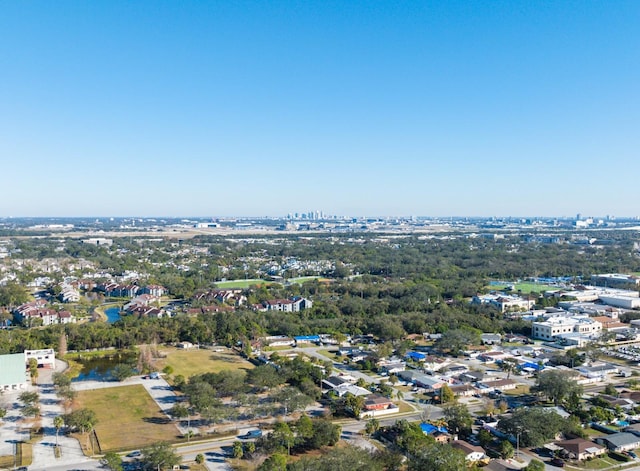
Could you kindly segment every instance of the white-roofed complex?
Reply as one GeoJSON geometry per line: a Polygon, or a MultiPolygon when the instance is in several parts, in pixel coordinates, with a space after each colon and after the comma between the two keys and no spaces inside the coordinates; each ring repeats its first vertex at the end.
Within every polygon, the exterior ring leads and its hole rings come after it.
{"type": "Polygon", "coordinates": [[[560,338],[564,334],[580,334],[586,337],[595,337],[599,336],[602,330],[602,323],[583,315],[552,315],[541,320],[532,322],[532,334],[533,338],[552,341],[560,338]]]}

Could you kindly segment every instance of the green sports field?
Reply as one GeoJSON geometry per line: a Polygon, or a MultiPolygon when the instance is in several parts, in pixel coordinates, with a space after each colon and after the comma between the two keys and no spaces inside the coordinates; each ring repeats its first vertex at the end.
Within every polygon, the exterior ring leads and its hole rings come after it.
{"type": "Polygon", "coordinates": [[[513,286],[512,292],[517,293],[519,290],[523,293],[539,293],[551,290],[555,290],[560,289],[556,287],[544,284],[540,284],[525,282],[510,284],[498,285],[490,285],[486,286],[486,290],[491,290],[500,291],[505,289],[510,286],[513,286]]]}

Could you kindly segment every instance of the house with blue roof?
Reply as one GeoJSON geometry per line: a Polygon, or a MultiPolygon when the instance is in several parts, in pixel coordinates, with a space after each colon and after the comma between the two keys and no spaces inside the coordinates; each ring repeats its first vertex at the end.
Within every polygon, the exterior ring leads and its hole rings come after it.
{"type": "Polygon", "coordinates": [[[432,424],[428,423],[421,423],[420,426],[421,429],[424,434],[433,437],[437,442],[442,443],[446,443],[451,441],[451,436],[446,427],[442,426],[436,426],[432,424]]]}
{"type": "Polygon", "coordinates": [[[410,351],[406,354],[406,358],[410,359],[414,361],[419,361],[421,362],[426,360],[427,355],[423,353],[411,351],[410,351]]]}

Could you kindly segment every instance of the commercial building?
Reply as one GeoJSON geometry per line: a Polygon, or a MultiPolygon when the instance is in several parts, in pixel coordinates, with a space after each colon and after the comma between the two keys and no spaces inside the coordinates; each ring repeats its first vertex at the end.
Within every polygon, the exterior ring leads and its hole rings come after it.
{"type": "Polygon", "coordinates": [[[551,341],[556,340],[564,334],[571,334],[575,333],[580,334],[586,337],[595,337],[599,336],[602,330],[602,324],[584,315],[551,315],[539,321],[532,322],[532,334],[533,338],[551,341]]]}
{"type": "Polygon", "coordinates": [[[0,355],[0,391],[8,391],[25,389],[28,385],[30,380],[27,371],[25,357],[25,353],[16,353],[18,354],[0,355]]]}
{"type": "Polygon", "coordinates": [[[24,355],[25,359],[24,360],[27,365],[31,358],[35,358],[37,362],[39,368],[55,369],[55,351],[52,349],[44,349],[40,350],[25,350],[24,355]]]}

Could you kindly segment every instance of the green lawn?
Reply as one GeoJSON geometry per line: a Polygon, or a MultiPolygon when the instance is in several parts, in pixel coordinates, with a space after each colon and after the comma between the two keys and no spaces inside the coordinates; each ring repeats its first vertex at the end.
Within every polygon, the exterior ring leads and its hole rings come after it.
{"type": "MultiPolygon", "coordinates": [[[[610,458],[605,456],[588,461],[584,461],[578,465],[571,465],[570,467],[574,469],[579,469],[594,470],[605,469],[613,466],[620,465],[621,463],[610,458]]],[[[569,468],[569,466],[566,467],[569,468]]]]}
{"type": "Polygon", "coordinates": [[[337,355],[337,350],[333,351],[330,351],[326,349],[319,349],[321,350],[317,350],[317,352],[325,357],[334,361],[340,362],[346,358],[346,357],[341,356],[337,355]]]}
{"type": "MultiPolygon", "coordinates": [[[[265,280],[261,279],[248,279],[246,280],[232,280],[221,282],[215,283],[216,287],[221,288],[238,288],[245,289],[251,286],[256,285],[267,285],[278,284],[280,283],[265,280]]],[[[317,279],[320,281],[327,281],[328,279],[317,276],[307,276],[301,277],[287,279],[286,281],[290,283],[295,283],[300,284],[317,279]]]]}
{"type": "Polygon", "coordinates": [[[224,370],[241,369],[248,370],[255,366],[234,352],[217,352],[207,349],[179,349],[172,347],[167,347],[160,350],[161,354],[166,355],[158,364],[160,370],[169,364],[173,369],[172,376],[179,375],[183,375],[186,379],[194,375],[211,372],[218,372],[224,370]]]}
{"type": "Polygon", "coordinates": [[[215,282],[216,287],[221,288],[239,288],[244,289],[249,287],[253,285],[268,285],[273,284],[273,282],[269,282],[265,280],[261,279],[249,279],[245,280],[232,280],[221,282],[215,282]]]}
{"type": "MultiPolygon", "coordinates": [[[[540,293],[545,291],[559,289],[556,287],[544,284],[540,284],[525,282],[520,283],[514,283],[512,292],[517,293],[519,290],[523,293],[540,293]]],[[[506,289],[509,285],[491,285],[484,287],[488,290],[494,290],[498,291],[506,289]]]]}
{"type": "Polygon", "coordinates": [[[291,283],[295,283],[302,284],[309,281],[316,280],[317,280],[321,282],[329,281],[329,279],[327,278],[323,278],[319,276],[306,276],[304,277],[300,277],[287,279],[286,281],[291,283]]]}
{"type": "Polygon", "coordinates": [[[509,390],[504,391],[504,394],[507,395],[513,396],[517,396],[530,393],[529,392],[529,387],[530,386],[521,384],[517,388],[509,390]]]}
{"type": "MultiPolygon", "coordinates": [[[[123,386],[84,391],[79,391],[74,408],[89,408],[96,413],[98,421],[95,429],[102,451],[137,449],[161,441],[174,441],[179,438],[179,432],[176,426],[167,419],[142,385],[123,386]]],[[[80,442],[84,447],[86,443],[86,438],[80,438],[80,442]]]]}

